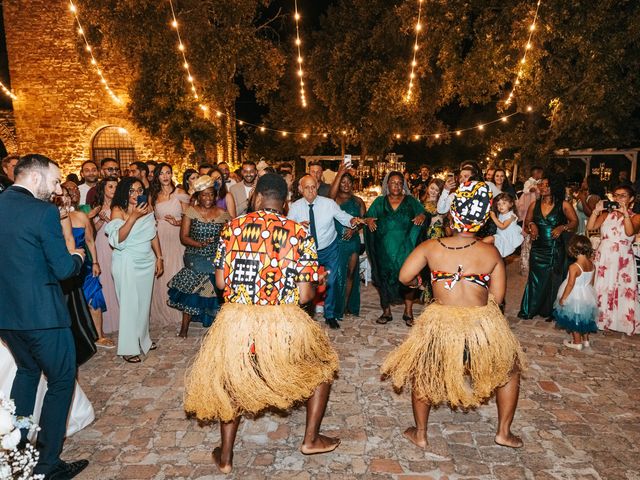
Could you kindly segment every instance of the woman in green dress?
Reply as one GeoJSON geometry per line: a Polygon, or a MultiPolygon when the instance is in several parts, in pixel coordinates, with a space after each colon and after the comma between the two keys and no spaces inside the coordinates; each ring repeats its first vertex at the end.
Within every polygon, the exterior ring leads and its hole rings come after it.
{"type": "MultiPolygon", "coordinates": [[[[361,245],[359,231],[359,227],[354,229],[347,228],[334,220],[338,238],[339,259],[336,286],[337,292],[335,298],[335,317],[341,319],[345,313],[359,316],[360,304],[359,258],[361,245]]],[[[365,217],[366,207],[362,199],[353,194],[353,177],[342,163],[331,185],[330,198],[334,199],[341,209],[355,217],[365,217]]]]}
{"type": "Polygon", "coordinates": [[[404,305],[403,319],[408,326],[413,326],[413,304],[415,300],[415,291],[399,285],[399,272],[405,260],[418,243],[423,224],[428,217],[423,206],[417,199],[404,193],[404,178],[401,172],[391,172],[388,176],[388,194],[375,199],[366,214],[369,230],[364,233],[368,257],[372,268],[372,280],[378,291],[383,312],[376,322],[380,324],[386,324],[392,320],[391,305],[403,301],[404,305]]]}
{"type": "Polygon", "coordinates": [[[524,292],[518,317],[525,319],[530,319],[537,315],[543,316],[550,322],[554,303],[559,288],[566,275],[568,266],[563,233],[576,228],[578,222],[576,213],[572,205],[565,200],[565,192],[564,183],[561,177],[554,176],[552,180],[548,178],[543,179],[539,185],[540,199],[530,205],[523,226],[532,238],[529,262],[529,271],[527,284],[524,292]]]}

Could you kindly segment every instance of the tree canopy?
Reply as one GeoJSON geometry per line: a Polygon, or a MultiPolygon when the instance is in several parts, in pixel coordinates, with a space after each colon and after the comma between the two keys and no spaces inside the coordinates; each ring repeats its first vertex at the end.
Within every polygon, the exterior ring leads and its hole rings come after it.
{"type": "MultiPolygon", "coordinates": [[[[331,133],[329,140],[321,136],[253,136],[248,148],[257,155],[284,156],[311,152],[324,142],[357,146],[364,153],[382,153],[393,145],[396,132],[406,141],[411,135],[452,131],[490,121],[520,110],[521,114],[482,132],[419,138],[428,144],[453,141],[490,144],[497,142],[533,161],[559,148],[628,146],[640,140],[640,32],[631,20],[640,17],[640,3],[633,0],[589,2],[582,0],[542,3],[525,65],[520,64],[537,4],[530,0],[455,0],[423,2],[413,94],[406,100],[419,2],[412,0],[334,0],[317,26],[310,30],[303,14],[301,22],[308,108],[300,107],[290,15],[272,14],[274,2],[254,0],[182,0],[174,2],[192,69],[204,101],[232,113],[241,81],[269,111],[264,123],[287,131],[331,133]],[[504,103],[520,70],[522,74],[511,105],[504,103]],[[534,113],[525,114],[530,104],[534,113]]],[[[187,139],[198,149],[215,140],[216,126],[197,113],[177,52],[168,3],[151,1],[92,0],[84,3],[91,9],[92,38],[112,43],[125,53],[134,73],[130,89],[130,113],[139,125],[181,147],[187,139]]]]}

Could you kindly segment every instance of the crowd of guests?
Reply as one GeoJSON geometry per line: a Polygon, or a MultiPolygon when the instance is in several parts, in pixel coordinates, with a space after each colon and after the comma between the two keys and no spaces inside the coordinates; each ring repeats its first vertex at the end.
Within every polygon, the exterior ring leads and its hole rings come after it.
{"type": "MultiPolygon", "coordinates": [[[[462,162],[459,169],[441,178],[433,176],[425,164],[414,174],[390,171],[383,180],[382,194],[368,206],[354,191],[354,172],[342,164],[330,183],[325,183],[322,164],[312,161],[306,173],[295,178],[292,165],[286,163],[275,166],[247,161],[233,173],[227,163],[204,164],[186,170],[178,183],[170,164],[152,161],[132,163],[123,173],[116,159],[106,158],[97,163],[88,160],[81,165],[78,179],[71,175],[63,185],[63,198],[57,200],[61,210],[69,212],[71,227],[67,240],[70,247],[84,248],[89,252],[81,275],[87,308],[98,336],[95,344],[109,349],[116,345],[109,335],[118,332],[117,353],[129,362],[140,363],[140,356],[157,347],[149,335],[149,324],[176,327],[178,337],[187,337],[191,321],[210,327],[223,301],[215,284],[213,260],[222,228],[229,220],[253,211],[255,181],[266,173],[277,173],[285,179],[289,191],[284,213],[307,227],[318,248],[321,283],[320,293],[307,306],[308,313],[323,313],[327,326],[338,329],[345,315],[360,314],[360,256],[366,252],[374,285],[379,293],[381,313],[376,322],[382,325],[393,320],[391,305],[404,304],[402,320],[412,327],[414,302],[430,303],[433,295],[428,268],[421,274],[425,280],[420,290],[405,288],[397,278],[408,255],[424,240],[451,237],[455,226],[449,207],[460,185],[473,180],[485,181],[494,197],[489,219],[476,235],[485,243],[494,244],[503,259],[519,255],[523,272],[528,277],[518,316],[525,319],[541,316],[553,321],[572,256],[568,243],[574,235],[586,235],[594,247],[597,329],[635,334],[638,330],[639,252],[635,239],[640,227],[640,216],[634,213],[635,192],[622,172],[622,183],[607,194],[598,175],[588,175],[580,185],[568,189],[561,174],[546,174],[541,167],[532,167],[529,179],[515,188],[504,169],[489,167],[483,172],[475,162],[462,162]]],[[[4,158],[5,185],[9,185],[19,156],[4,158]]]]}

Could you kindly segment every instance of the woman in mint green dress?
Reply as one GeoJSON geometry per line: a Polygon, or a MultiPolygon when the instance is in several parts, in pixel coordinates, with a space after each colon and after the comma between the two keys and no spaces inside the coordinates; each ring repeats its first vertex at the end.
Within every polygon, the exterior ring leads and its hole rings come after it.
{"type": "Polygon", "coordinates": [[[137,198],[143,195],[143,186],[137,178],[128,177],[121,180],[116,189],[112,203],[112,217],[105,229],[110,245],[114,248],[112,259],[112,273],[120,308],[118,345],[117,354],[122,356],[125,361],[132,363],[141,363],[140,355],[156,348],[149,335],[149,316],[154,278],[154,274],[159,277],[163,271],[163,260],[159,242],[156,233],[155,219],[151,209],[146,202],[146,198],[137,198]]]}
{"type": "MultiPolygon", "coordinates": [[[[360,308],[359,258],[361,246],[359,229],[348,229],[335,220],[336,229],[338,236],[339,259],[336,286],[335,315],[337,319],[341,319],[345,313],[359,316],[360,308]]],[[[330,195],[343,210],[355,217],[364,217],[366,210],[364,202],[357,196],[353,194],[353,177],[342,164],[331,186],[330,195]]]]}
{"type": "Polygon", "coordinates": [[[375,199],[366,214],[369,230],[365,232],[366,247],[372,270],[372,280],[379,292],[382,314],[375,322],[385,324],[392,320],[391,305],[404,302],[404,310],[403,319],[408,326],[413,326],[413,304],[415,300],[415,290],[406,288],[399,283],[399,272],[405,260],[418,244],[423,223],[430,219],[423,206],[417,199],[403,192],[404,176],[399,172],[391,172],[388,176],[388,194],[375,199]]]}

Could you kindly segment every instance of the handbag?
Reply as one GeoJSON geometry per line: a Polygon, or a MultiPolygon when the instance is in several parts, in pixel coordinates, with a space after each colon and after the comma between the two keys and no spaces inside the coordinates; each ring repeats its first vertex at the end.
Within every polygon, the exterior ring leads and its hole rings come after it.
{"type": "Polygon", "coordinates": [[[82,289],[82,282],[79,276],[64,280],[61,284],[69,312],[71,321],[71,330],[73,335],[76,353],[76,364],[79,366],[87,362],[98,351],[95,342],[98,338],[98,334],[96,330],[86,301],[82,289]]]}

